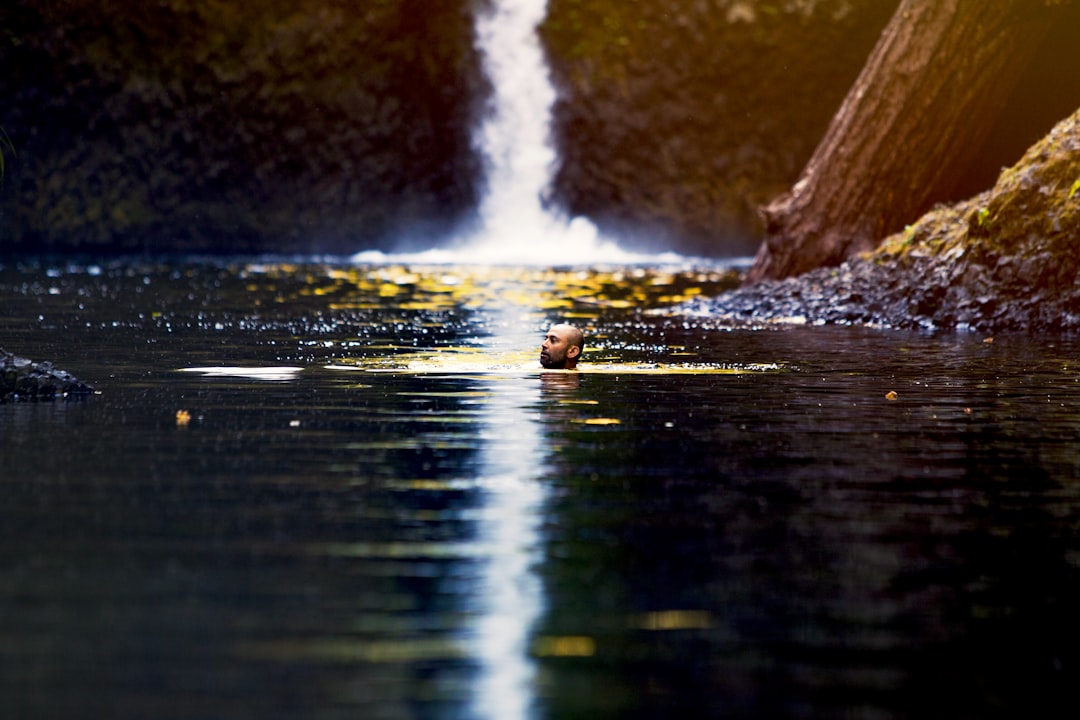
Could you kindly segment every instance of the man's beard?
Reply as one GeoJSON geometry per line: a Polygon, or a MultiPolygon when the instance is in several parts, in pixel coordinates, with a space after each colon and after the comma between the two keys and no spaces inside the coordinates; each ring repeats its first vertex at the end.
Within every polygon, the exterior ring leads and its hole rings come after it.
{"type": "Polygon", "coordinates": [[[546,369],[565,369],[566,361],[565,357],[560,361],[553,361],[549,354],[541,352],[540,357],[540,364],[546,369]]]}

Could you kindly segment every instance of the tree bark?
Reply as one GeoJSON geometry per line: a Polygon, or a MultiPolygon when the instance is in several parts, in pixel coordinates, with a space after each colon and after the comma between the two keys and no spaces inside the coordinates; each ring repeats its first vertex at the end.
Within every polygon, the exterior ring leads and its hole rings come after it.
{"type": "Polygon", "coordinates": [[[903,0],[796,184],[761,210],[766,235],[747,278],[748,282],[792,276],[821,266],[836,265],[856,254],[873,249],[884,238],[917,218],[936,202],[945,201],[979,151],[1019,77],[1053,23],[1059,9],[1072,0],[903,0]]]}

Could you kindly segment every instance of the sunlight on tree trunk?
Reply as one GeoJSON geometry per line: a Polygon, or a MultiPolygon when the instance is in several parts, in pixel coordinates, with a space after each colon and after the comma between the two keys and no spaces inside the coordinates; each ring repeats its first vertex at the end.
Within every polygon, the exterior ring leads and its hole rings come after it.
{"type": "Polygon", "coordinates": [[[796,275],[820,266],[836,265],[854,255],[874,248],[883,238],[915,220],[933,204],[947,199],[978,152],[1021,74],[1062,8],[1072,0],[903,0],[798,181],[791,189],[761,210],[766,232],[747,282],[796,275]]]}

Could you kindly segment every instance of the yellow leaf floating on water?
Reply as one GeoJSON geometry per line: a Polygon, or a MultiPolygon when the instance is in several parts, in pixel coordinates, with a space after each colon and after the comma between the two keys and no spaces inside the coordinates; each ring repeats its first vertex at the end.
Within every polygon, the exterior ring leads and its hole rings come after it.
{"type": "Polygon", "coordinates": [[[541,309],[558,309],[569,308],[573,306],[572,302],[563,298],[555,298],[539,301],[536,305],[541,309]]]}
{"type": "Polygon", "coordinates": [[[178,427],[184,427],[188,426],[191,420],[191,416],[189,412],[185,410],[178,410],[175,415],[176,423],[178,427]]]}
{"type": "Polygon", "coordinates": [[[534,644],[533,651],[536,656],[543,657],[592,657],[596,651],[596,644],[592,637],[584,636],[545,636],[537,639],[534,644]]]}
{"type": "Polygon", "coordinates": [[[616,425],[622,424],[620,420],[613,418],[587,418],[589,419],[577,420],[574,421],[580,424],[593,425],[599,426],[616,425]]]}
{"type": "Polygon", "coordinates": [[[892,401],[897,400],[898,398],[898,394],[894,391],[889,391],[885,396],[887,400],[892,401]]]}
{"type": "Polygon", "coordinates": [[[396,283],[383,283],[379,288],[379,297],[393,297],[399,294],[401,289],[396,283]]]}
{"type": "Polygon", "coordinates": [[[697,629],[709,629],[712,624],[711,616],[707,612],[690,610],[667,610],[649,613],[637,619],[632,624],[645,630],[674,630],[697,629]]]}

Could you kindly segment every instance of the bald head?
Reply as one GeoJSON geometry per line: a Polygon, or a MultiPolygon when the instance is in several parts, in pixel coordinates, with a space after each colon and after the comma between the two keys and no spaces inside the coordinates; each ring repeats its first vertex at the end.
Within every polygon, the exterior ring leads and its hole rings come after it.
{"type": "Polygon", "coordinates": [[[575,369],[584,347],[584,336],[581,330],[575,326],[568,324],[555,324],[549,328],[541,346],[540,362],[543,367],[549,369],[575,369]]]}

